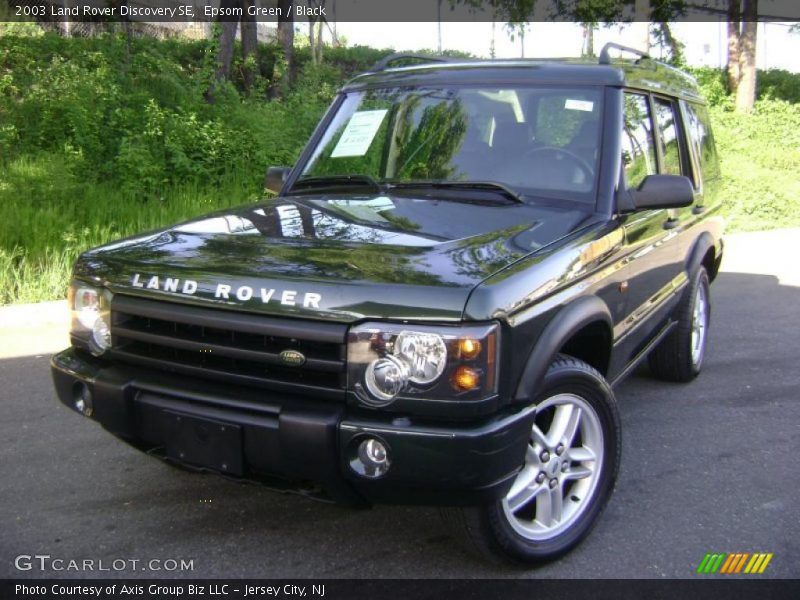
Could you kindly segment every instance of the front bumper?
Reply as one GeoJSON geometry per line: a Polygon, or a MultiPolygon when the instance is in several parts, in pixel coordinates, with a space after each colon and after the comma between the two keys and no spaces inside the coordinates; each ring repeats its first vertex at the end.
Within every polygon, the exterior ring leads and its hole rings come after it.
{"type": "Polygon", "coordinates": [[[504,497],[523,462],[534,411],[530,408],[500,414],[469,425],[424,421],[414,418],[356,409],[338,403],[193,380],[168,373],[109,364],[70,348],[54,356],[51,362],[54,384],[60,401],[77,412],[75,402],[82,385],[91,396],[91,418],[117,436],[146,452],[187,465],[298,490],[318,490],[326,497],[345,504],[406,503],[441,505],[476,505],[504,497]],[[391,467],[382,477],[372,480],[357,474],[348,464],[358,444],[367,436],[381,439],[390,449],[391,467]],[[187,435],[191,437],[191,458],[182,461],[174,445],[185,443],[187,435]]]}

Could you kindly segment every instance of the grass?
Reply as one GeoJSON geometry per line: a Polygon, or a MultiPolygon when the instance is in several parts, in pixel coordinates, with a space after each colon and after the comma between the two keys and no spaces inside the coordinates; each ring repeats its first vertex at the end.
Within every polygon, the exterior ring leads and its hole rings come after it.
{"type": "Polygon", "coordinates": [[[722,108],[713,108],[711,114],[720,158],[723,181],[724,214],[727,219],[727,231],[748,231],[800,226],[800,114],[800,104],[769,100],[758,101],[755,114],[743,117],[722,108]]]}
{"type": "Polygon", "coordinates": [[[82,251],[112,240],[168,225],[203,213],[252,200],[257,194],[252,185],[234,176],[216,186],[189,184],[165,189],[163,198],[143,200],[121,190],[113,182],[97,183],[81,180],[52,155],[41,155],[37,157],[25,156],[12,161],[0,170],[0,304],[35,302],[63,298],[65,294],[73,262],[82,251]]]}

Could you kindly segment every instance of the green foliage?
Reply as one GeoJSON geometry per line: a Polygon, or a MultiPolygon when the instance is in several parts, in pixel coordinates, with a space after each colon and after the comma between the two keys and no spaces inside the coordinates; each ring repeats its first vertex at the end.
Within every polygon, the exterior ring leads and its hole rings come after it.
{"type": "Polygon", "coordinates": [[[214,79],[215,41],[130,39],[115,34],[91,38],[63,38],[53,33],[23,38],[7,28],[0,37],[0,222],[0,303],[23,302],[63,297],[72,263],[81,251],[99,244],[260,196],[265,166],[273,164],[291,165],[344,79],[365,69],[391,51],[362,48],[327,50],[325,65],[312,67],[307,53],[298,52],[298,80],[282,101],[268,101],[265,94],[274,63],[281,56],[277,46],[260,45],[253,65],[257,74],[255,88],[245,95],[241,58],[234,61],[231,83],[218,87],[211,105],[202,96],[214,79]]]}
{"type": "Polygon", "coordinates": [[[756,110],[752,115],[742,116],[728,109],[727,105],[712,107],[711,115],[721,163],[724,206],[729,228],[733,230],[757,230],[800,225],[800,180],[797,175],[800,170],[800,104],[786,102],[781,100],[762,99],[756,102],[756,110]]]}
{"type": "Polygon", "coordinates": [[[256,195],[249,184],[232,177],[217,186],[187,184],[164,189],[162,198],[142,200],[135,194],[127,193],[113,182],[99,182],[87,181],[74,174],[78,160],[46,153],[9,160],[0,173],[0,267],[0,303],[31,302],[64,297],[72,264],[80,252],[108,241],[177,222],[196,215],[255,199],[256,195]]]}
{"type": "MultiPolygon", "coordinates": [[[[0,303],[29,302],[63,297],[73,261],[85,248],[220,208],[252,200],[263,194],[261,184],[265,166],[292,164],[341,83],[392,52],[363,47],[326,49],[322,66],[312,66],[307,48],[297,48],[298,79],[280,102],[265,99],[274,66],[283,56],[278,46],[261,45],[250,66],[235,58],[230,83],[217,88],[213,105],[206,102],[203,95],[214,78],[215,42],[134,38],[128,42],[120,35],[70,39],[40,32],[39,28],[3,26],[0,41],[0,303]],[[253,67],[257,81],[249,93],[244,90],[244,67],[253,67]]],[[[721,161],[727,214],[735,230],[800,224],[800,76],[782,71],[759,72],[759,96],[753,116],[734,115],[722,70],[696,68],[695,73],[709,101],[721,161]]]]}
{"type": "MultiPolygon", "coordinates": [[[[800,74],[778,69],[759,70],[757,74],[757,99],[770,99],[781,100],[791,103],[800,103],[800,74]]],[[[727,87],[727,76],[724,70],[710,67],[701,67],[688,69],[696,78],[707,101],[713,106],[721,106],[733,109],[734,98],[729,95],[727,87]]]]}
{"type": "Polygon", "coordinates": [[[734,112],[734,98],[727,93],[725,72],[719,69],[700,68],[692,70],[711,107],[710,111],[722,171],[724,210],[731,230],[757,230],[800,225],[800,181],[796,175],[800,170],[800,74],[779,70],[759,71],[755,112],[750,115],[741,115],[734,112]]]}

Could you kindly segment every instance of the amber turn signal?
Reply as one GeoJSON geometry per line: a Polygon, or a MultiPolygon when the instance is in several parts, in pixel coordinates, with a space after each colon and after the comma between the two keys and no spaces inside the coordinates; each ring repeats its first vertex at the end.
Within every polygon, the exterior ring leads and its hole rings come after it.
{"type": "Polygon", "coordinates": [[[458,391],[468,391],[478,388],[480,384],[480,375],[476,370],[466,366],[459,366],[454,372],[451,378],[451,382],[454,389],[458,391]]]}
{"type": "Polygon", "coordinates": [[[482,347],[480,342],[476,340],[468,338],[458,340],[458,352],[459,358],[466,360],[472,360],[480,354],[482,347]]]}

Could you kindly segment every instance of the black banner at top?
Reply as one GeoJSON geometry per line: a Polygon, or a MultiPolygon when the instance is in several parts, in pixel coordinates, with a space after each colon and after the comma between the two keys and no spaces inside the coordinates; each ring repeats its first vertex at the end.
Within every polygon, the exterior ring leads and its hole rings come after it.
{"type": "MultiPolygon", "coordinates": [[[[252,20],[267,22],[292,19],[297,22],[322,19],[328,22],[487,22],[586,21],[597,22],[668,21],[726,21],[728,0],[677,0],[667,3],[650,2],[650,9],[637,13],[635,0],[622,0],[618,3],[610,3],[604,8],[591,0],[500,0],[493,3],[489,0],[1,0],[8,6],[0,8],[0,20],[12,21],[91,22],[114,22],[133,21],[174,23],[252,20]]],[[[796,0],[760,0],[758,4],[758,21],[800,21],[800,3],[796,0]]]]}

